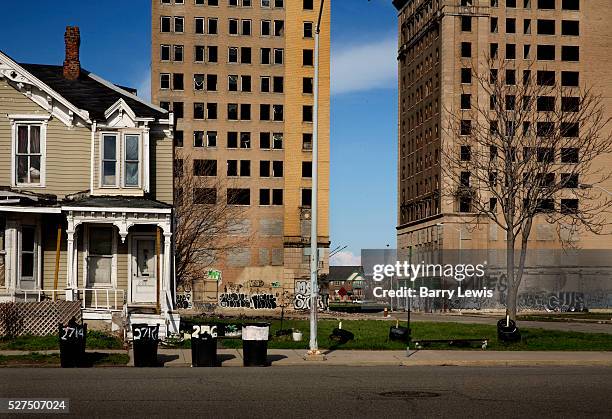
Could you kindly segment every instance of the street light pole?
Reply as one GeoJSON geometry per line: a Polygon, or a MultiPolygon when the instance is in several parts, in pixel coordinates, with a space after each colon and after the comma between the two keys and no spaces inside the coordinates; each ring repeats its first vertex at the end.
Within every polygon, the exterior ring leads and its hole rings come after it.
{"type": "Polygon", "coordinates": [[[311,263],[310,267],[311,289],[310,312],[310,336],[309,355],[319,355],[317,336],[318,284],[318,175],[318,134],[319,128],[318,124],[319,96],[319,44],[320,28],[324,5],[324,0],[321,0],[319,14],[315,33],[314,82],[313,130],[312,153],[312,182],[311,205],[311,234],[310,238],[311,244],[311,263]]]}

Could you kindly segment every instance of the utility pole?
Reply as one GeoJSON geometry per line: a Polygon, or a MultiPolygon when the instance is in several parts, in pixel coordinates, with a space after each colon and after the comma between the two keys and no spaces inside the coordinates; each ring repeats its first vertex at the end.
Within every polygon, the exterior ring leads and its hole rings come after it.
{"type": "Polygon", "coordinates": [[[311,234],[310,238],[311,246],[310,272],[311,284],[310,315],[310,341],[309,350],[307,356],[320,358],[321,354],[318,348],[318,342],[317,337],[318,329],[317,325],[318,305],[318,227],[318,138],[319,126],[318,122],[319,98],[319,42],[321,22],[325,0],[321,0],[319,14],[315,34],[315,45],[314,82],[313,138],[312,149],[313,158],[312,167],[311,223],[311,234]]]}

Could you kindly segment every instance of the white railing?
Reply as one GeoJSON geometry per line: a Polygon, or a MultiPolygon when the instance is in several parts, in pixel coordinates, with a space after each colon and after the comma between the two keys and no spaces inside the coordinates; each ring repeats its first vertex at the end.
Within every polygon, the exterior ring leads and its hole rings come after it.
{"type": "Polygon", "coordinates": [[[88,288],[79,288],[78,290],[83,309],[104,310],[113,311],[122,310],[125,303],[125,291],[121,289],[88,288]],[[88,293],[90,297],[88,300],[88,293]]]}
{"type": "Polygon", "coordinates": [[[29,290],[25,289],[18,289],[14,291],[15,301],[21,301],[25,302],[34,301],[39,302],[47,300],[66,300],[66,290],[44,289],[33,289],[29,290]]]}
{"type": "MultiPolygon", "coordinates": [[[[111,311],[118,311],[122,310],[125,303],[125,291],[120,289],[108,289],[86,288],[81,288],[77,290],[82,304],[82,308],[85,309],[111,311]]],[[[21,301],[25,302],[34,301],[39,302],[47,300],[66,300],[67,293],[72,292],[68,290],[41,289],[35,290],[17,289],[14,293],[16,301],[21,301]]]]}

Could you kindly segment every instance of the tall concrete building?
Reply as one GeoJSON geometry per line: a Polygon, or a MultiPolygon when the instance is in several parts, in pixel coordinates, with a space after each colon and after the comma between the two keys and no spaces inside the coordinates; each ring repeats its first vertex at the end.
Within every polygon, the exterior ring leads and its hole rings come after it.
{"type": "MultiPolygon", "coordinates": [[[[612,50],[612,32],[609,25],[612,13],[607,0],[393,0],[399,15],[399,51],[398,222],[397,231],[398,249],[487,249],[505,247],[504,234],[496,225],[484,221],[478,229],[467,228],[466,224],[474,216],[469,205],[449,198],[442,189],[448,184],[441,166],[443,144],[454,143],[460,145],[459,133],[450,133],[448,109],[463,109],[462,97],[470,95],[473,111],[465,111],[466,118],[478,118],[473,104],[483,101],[489,103],[489,96],[469,75],[475,72],[482,74],[486,71],[486,57],[497,55],[516,68],[525,68],[532,62],[532,72],[543,70],[565,86],[591,86],[603,96],[607,114],[612,115],[612,84],[604,82],[611,74],[607,64],[612,50]]],[[[555,226],[538,223],[533,234],[533,247],[553,248],[561,246],[555,235],[555,226]]],[[[579,237],[583,248],[612,247],[610,240],[584,233],[579,237]]],[[[609,156],[602,156],[603,162],[609,162],[609,156]]]]}
{"type": "MultiPolygon", "coordinates": [[[[281,290],[293,292],[297,282],[309,279],[312,172],[313,97],[315,30],[320,4],[320,0],[152,0],[152,102],[173,111],[176,119],[175,136],[175,152],[191,163],[183,169],[192,171],[197,176],[211,176],[226,180],[227,191],[218,191],[218,200],[230,195],[246,210],[245,219],[237,220],[242,234],[250,236],[248,245],[232,251],[212,268],[222,271],[222,281],[217,293],[239,290],[244,294],[269,293],[279,297],[281,290]]],[[[329,132],[330,92],[330,0],[323,10],[320,54],[318,242],[322,250],[321,273],[328,272],[329,132]]],[[[214,283],[195,290],[195,299],[210,302],[216,297],[214,283]]]]}

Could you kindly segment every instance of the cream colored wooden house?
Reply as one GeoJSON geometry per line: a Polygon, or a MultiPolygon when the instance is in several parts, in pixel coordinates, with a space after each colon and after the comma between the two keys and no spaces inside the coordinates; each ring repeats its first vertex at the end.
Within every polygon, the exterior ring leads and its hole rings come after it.
{"type": "Polygon", "coordinates": [[[78,28],[66,28],[66,60],[63,66],[21,64],[0,52],[0,301],[28,301],[55,298],[82,301],[84,320],[95,320],[158,323],[163,333],[177,329],[178,315],[173,315],[174,285],[172,258],[173,165],[172,114],[138,98],[132,90],[115,85],[81,68],[78,57],[79,41],[78,28]]]}

